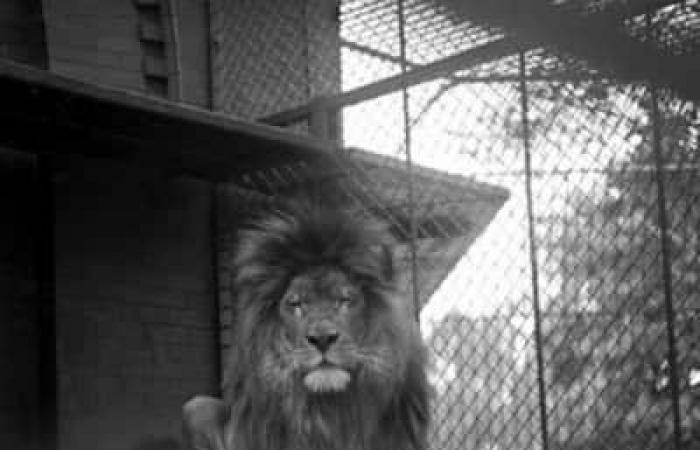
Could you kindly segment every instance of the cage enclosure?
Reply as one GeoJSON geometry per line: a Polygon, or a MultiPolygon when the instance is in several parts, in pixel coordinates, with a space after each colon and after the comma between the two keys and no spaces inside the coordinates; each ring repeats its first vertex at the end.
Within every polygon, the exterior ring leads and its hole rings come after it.
{"type": "Polygon", "coordinates": [[[430,379],[435,392],[429,441],[432,449],[691,449],[700,446],[700,5],[699,1],[627,0],[139,0],[124,2],[9,0],[0,9],[0,57],[3,126],[0,131],[0,193],[4,207],[0,255],[2,362],[16,369],[0,375],[0,447],[90,449],[99,441],[107,449],[170,448],[182,400],[199,391],[217,394],[232,338],[231,260],[237,230],[250,214],[310,185],[331,193],[358,213],[376,218],[396,237],[401,293],[414,311],[430,353],[430,379]]]}

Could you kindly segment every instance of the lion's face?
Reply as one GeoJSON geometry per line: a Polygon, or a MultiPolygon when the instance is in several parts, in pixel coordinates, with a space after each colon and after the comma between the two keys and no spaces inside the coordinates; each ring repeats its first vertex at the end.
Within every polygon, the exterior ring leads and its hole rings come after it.
{"type": "Polygon", "coordinates": [[[389,448],[423,449],[427,424],[428,393],[424,367],[425,355],[417,326],[406,306],[406,300],[397,295],[389,238],[368,223],[345,211],[318,204],[301,202],[288,205],[260,220],[241,233],[236,254],[234,292],[236,297],[235,332],[228,369],[225,397],[231,424],[231,448],[271,450],[284,449],[336,450],[361,448],[375,450],[389,448]]]}
{"type": "Polygon", "coordinates": [[[368,363],[375,362],[378,349],[366,342],[369,326],[369,307],[360,286],[342,271],[331,268],[322,267],[299,275],[292,279],[279,304],[279,313],[281,321],[281,337],[289,351],[283,364],[289,364],[308,390],[316,393],[344,391],[361,369],[372,370],[368,363]]]}

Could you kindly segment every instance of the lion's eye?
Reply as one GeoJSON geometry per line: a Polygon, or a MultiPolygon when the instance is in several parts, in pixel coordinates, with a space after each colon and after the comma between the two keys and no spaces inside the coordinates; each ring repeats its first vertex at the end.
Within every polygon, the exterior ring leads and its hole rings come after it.
{"type": "Polygon", "coordinates": [[[350,306],[354,304],[355,300],[355,296],[348,290],[346,291],[342,291],[339,296],[337,302],[339,306],[341,305],[350,306]]]}
{"type": "Polygon", "coordinates": [[[302,305],[301,297],[297,294],[292,294],[287,297],[287,298],[286,302],[289,307],[294,308],[300,308],[302,305]]]}

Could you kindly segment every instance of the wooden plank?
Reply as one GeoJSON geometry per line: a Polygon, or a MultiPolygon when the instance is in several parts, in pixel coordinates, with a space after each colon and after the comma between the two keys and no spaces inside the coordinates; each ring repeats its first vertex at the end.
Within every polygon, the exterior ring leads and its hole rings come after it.
{"type": "Polygon", "coordinates": [[[0,65],[0,96],[4,99],[0,115],[4,124],[0,132],[0,144],[35,153],[62,154],[75,154],[115,158],[175,170],[208,179],[225,180],[244,172],[300,160],[324,160],[330,162],[335,160],[334,144],[286,132],[278,128],[232,119],[224,115],[130,92],[124,92],[82,83],[46,72],[8,63],[3,61],[0,65]]]}

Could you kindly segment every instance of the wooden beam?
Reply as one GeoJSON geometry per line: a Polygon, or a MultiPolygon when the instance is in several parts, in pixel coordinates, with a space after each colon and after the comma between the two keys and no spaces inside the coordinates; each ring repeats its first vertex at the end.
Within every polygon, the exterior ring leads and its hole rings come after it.
{"type": "Polygon", "coordinates": [[[0,96],[3,100],[0,110],[0,144],[33,153],[54,155],[73,154],[117,159],[137,164],[165,168],[210,180],[225,181],[245,172],[302,160],[321,161],[335,158],[335,144],[291,133],[274,127],[232,119],[222,114],[135,93],[109,89],[58,76],[47,72],[0,61],[0,96]]]}

